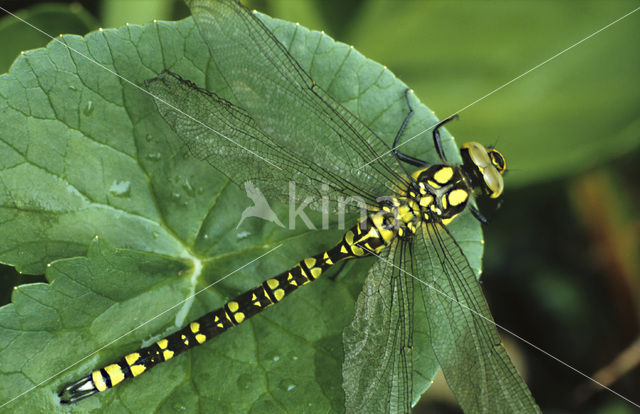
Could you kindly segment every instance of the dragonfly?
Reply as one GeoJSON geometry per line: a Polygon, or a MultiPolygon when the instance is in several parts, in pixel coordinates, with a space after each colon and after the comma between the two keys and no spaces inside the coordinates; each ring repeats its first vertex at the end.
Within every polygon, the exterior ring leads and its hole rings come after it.
{"type": "Polygon", "coordinates": [[[73,403],[105,391],[211,339],[285,299],[297,289],[317,279],[338,263],[364,257],[376,257],[357,300],[354,318],[343,334],[344,356],[342,385],[345,393],[345,411],[349,413],[410,413],[413,400],[414,324],[427,323],[431,348],[464,412],[540,412],[503,347],[475,274],[457,241],[446,226],[466,210],[484,224],[486,220],[474,203],[475,199],[499,199],[504,188],[505,159],[499,151],[471,141],[460,148],[462,164],[448,162],[439,132],[451,117],[433,127],[432,138],[440,162],[430,163],[400,151],[399,145],[413,112],[409,90],[405,91],[407,111],[391,146],[321,88],[288,52],[257,16],[235,0],[190,0],[189,4],[197,26],[222,74],[234,74],[225,79],[234,98],[234,103],[167,70],[145,84],[164,120],[197,159],[204,160],[238,184],[250,181],[272,200],[288,200],[288,183],[296,182],[295,200],[327,198],[328,209],[355,208],[344,203],[345,198],[357,198],[366,205],[367,214],[351,227],[334,247],[309,257],[168,336],[96,370],[63,388],[60,393],[62,403],[73,403]],[[428,321],[414,321],[414,308],[424,306],[428,321]],[[282,108],[297,108],[282,115],[282,108]]]}

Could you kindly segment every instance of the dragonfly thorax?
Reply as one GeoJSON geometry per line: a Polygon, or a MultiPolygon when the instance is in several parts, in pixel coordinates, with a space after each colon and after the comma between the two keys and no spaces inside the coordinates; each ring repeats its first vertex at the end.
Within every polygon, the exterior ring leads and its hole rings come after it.
{"type": "Polygon", "coordinates": [[[420,208],[420,218],[428,222],[436,220],[448,222],[465,209],[470,196],[470,189],[460,166],[443,165],[433,165],[413,173],[414,181],[407,191],[407,197],[415,201],[420,208]]]}

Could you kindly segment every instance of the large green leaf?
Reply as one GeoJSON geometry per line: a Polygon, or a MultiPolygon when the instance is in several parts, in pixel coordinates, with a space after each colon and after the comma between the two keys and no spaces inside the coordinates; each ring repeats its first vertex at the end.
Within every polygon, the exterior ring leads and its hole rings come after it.
{"type": "MultiPolygon", "coordinates": [[[[13,304],[0,308],[1,370],[0,405],[48,379],[52,379],[2,408],[14,412],[50,412],[62,409],[55,394],[68,382],[182,326],[185,322],[223,304],[226,300],[337,241],[341,230],[313,231],[306,229],[287,230],[250,218],[236,231],[241,211],[251,204],[241,191],[203,162],[194,161],[159,116],[150,96],[126,81],[139,85],[166,68],[224,95],[216,69],[191,19],[173,23],[162,22],[91,33],[85,37],[66,36],[46,47],[20,55],[7,75],[0,76],[0,185],[1,261],[29,273],[41,273],[50,262],[46,275],[51,284],[22,285],[13,295],[13,304]],[[210,283],[234,271],[276,246],[282,246],[206,291],[104,349],[100,348],[210,283]],[[99,352],[62,373],[58,373],[99,348],[99,352]]],[[[191,410],[223,412],[341,412],[344,398],[341,388],[342,328],[350,321],[361,278],[371,261],[347,265],[339,281],[321,280],[221,337],[115,389],[82,402],[71,409],[140,412],[191,410]]],[[[319,84],[390,143],[407,110],[402,93],[406,87],[382,66],[322,34],[262,16],[265,22],[319,84]]],[[[482,249],[480,227],[467,214],[451,226],[473,267],[478,271],[482,249]]],[[[421,347],[414,378],[416,391],[426,389],[437,368],[427,348],[421,347]]],[[[408,130],[408,137],[435,123],[433,112],[419,104],[408,130]]],[[[416,155],[434,159],[431,141],[427,139],[416,155]]],[[[283,206],[275,209],[286,223],[283,206]]]]}

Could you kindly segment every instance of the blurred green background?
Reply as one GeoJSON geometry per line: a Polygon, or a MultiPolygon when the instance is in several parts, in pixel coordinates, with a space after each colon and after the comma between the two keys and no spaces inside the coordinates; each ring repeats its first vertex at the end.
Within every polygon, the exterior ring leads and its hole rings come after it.
{"type": "MultiPolygon", "coordinates": [[[[461,119],[448,127],[460,143],[472,139],[499,146],[510,164],[504,203],[485,230],[486,248],[483,284],[497,323],[635,402],[640,403],[640,341],[638,337],[640,285],[640,162],[640,10],[482,100],[486,95],[640,6],[638,1],[517,1],[335,0],[257,0],[244,3],[269,15],[323,30],[336,39],[353,45],[367,57],[386,65],[418,95],[441,119],[462,110],[461,119]]],[[[188,9],[178,0],[91,0],[76,2],[7,1],[1,5],[53,36],[63,33],[83,34],[101,27],[118,27],[128,22],[143,24],[153,19],[174,20],[188,16],[188,9]]],[[[545,412],[614,413],[637,412],[633,406],[511,335],[503,333],[507,346],[524,373],[538,403],[545,412]]],[[[20,51],[46,45],[50,39],[9,15],[0,18],[0,70],[5,73],[20,51]]],[[[433,413],[459,412],[443,384],[436,384],[414,411],[433,413]]],[[[8,303],[12,286],[42,279],[18,275],[6,266],[0,273],[0,304],[8,303]]],[[[411,145],[432,145],[428,135],[416,138],[411,145]]]]}

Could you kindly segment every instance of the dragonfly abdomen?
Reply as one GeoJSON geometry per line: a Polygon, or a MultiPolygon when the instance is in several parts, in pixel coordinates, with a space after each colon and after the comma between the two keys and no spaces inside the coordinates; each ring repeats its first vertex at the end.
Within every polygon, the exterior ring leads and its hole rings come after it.
{"type": "Polygon", "coordinates": [[[331,249],[314,256],[306,258],[287,271],[268,279],[258,286],[238,296],[221,307],[197,319],[178,331],[145,347],[126,355],[118,361],[96,370],[89,375],[66,386],[60,393],[63,403],[73,403],[97,393],[105,391],[130,378],[138,376],[160,363],[173,358],[183,352],[201,344],[232,327],[240,324],[252,316],[283,299],[298,288],[318,278],[328,269],[336,263],[342,260],[371,255],[370,251],[378,252],[388,244],[384,239],[390,237],[389,233],[378,225],[379,219],[372,215],[347,231],[339,243],[331,249]]]}

